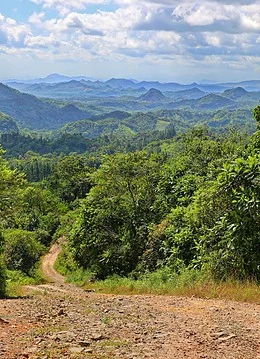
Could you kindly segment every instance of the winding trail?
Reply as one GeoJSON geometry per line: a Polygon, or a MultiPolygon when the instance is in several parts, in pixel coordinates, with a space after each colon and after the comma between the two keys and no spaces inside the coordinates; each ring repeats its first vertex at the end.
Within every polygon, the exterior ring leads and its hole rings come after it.
{"type": "Polygon", "coordinates": [[[36,285],[27,285],[23,287],[27,290],[34,291],[40,291],[44,292],[49,291],[55,291],[65,293],[72,292],[76,292],[74,291],[79,289],[75,287],[71,290],[72,285],[65,283],[65,278],[53,268],[56,260],[58,256],[62,250],[62,245],[66,239],[64,237],[60,237],[51,247],[48,253],[42,258],[41,265],[42,273],[44,277],[48,283],[35,286],[36,285]]]}
{"type": "Polygon", "coordinates": [[[64,277],[55,270],[54,267],[55,262],[59,254],[61,253],[62,249],[61,238],[60,240],[53,244],[50,249],[48,253],[43,258],[41,266],[44,275],[48,281],[56,283],[64,283],[65,281],[64,277]]]}
{"type": "Polygon", "coordinates": [[[27,297],[0,301],[0,359],[105,359],[260,359],[260,304],[239,303],[231,301],[181,297],[148,295],[107,295],[87,292],[83,289],[65,282],[64,278],[52,268],[61,250],[62,238],[54,244],[42,261],[42,271],[50,283],[37,286],[25,286],[27,297]]]}

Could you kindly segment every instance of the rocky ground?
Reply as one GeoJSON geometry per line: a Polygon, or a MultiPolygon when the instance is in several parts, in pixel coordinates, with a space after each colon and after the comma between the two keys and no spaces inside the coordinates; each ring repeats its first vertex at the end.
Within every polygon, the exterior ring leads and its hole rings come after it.
{"type": "Polygon", "coordinates": [[[43,262],[43,269],[53,283],[33,287],[26,287],[27,296],[19,299],[10,299],[0,300],[0,358],[7,359],[25,358],[36,359],[88,358],[99,359],[110,359],[114,358],[131,359],[153,358],[160,359],[187,359],[209,358],[214,359],[260,359],[260,309],[259,305],[216,300],[163,296],[127,296],[103,295],[92,292],[87,292],[64,282],[63,278],[53,270],[53,264],[59,252],[60,248],[56,244],[43,262]]]}

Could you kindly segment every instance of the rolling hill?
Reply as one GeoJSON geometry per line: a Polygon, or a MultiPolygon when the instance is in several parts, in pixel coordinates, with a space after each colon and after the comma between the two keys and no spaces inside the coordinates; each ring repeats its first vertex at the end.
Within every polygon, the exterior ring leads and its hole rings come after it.
{"type": "Polygon", "coordinates": [[[19,130],[18,129],[17,123],[13,120],[13,118],[5,114],[0,112],[0,134],[5,133],[10,133],[15,132],[16,134],[19,130]]]}
{"type": "MultiPolygon", "coordinates": [[[[47,99],[40,98],[30,94],[22,92],[0,83],[0,111],[12,117],[17,123],[19,127],[34,130],[58,130],[69,124],[63,131],[68,132],[81,132],[90,138],[99,134],[114,131],[121,124],[134,132],[154,130],[161,125],[152,125],[147,119],[147,112],[157,114],[161,111],[171,111],[180,112],[179,118],[182,122],[187,110],[193,123],[212,123],[214,127],[219,127],[218,119],[213,119],[215,111],[223,110],[227,117],[230,118],[230,111],[247,111],[245,121],[249,121],[253,118],[248,115],[259,102],[260,96],[260,91],[250,92],[241,87],[226,89],[221,93],[206,93],[192,84],[190,88],[178,91],[162,91],[154,87],[147,90],[143,87],[126,89],[131,95],[126,96],[124,91],[112,86],[126,86],[131,84],[141,86],[130,79],[125,81],[113,79],[110,84],[98,81],[73,80],[65,82],[50,84],[43,83],[26,85],[29,89],[51,95],[47,99]],[[54,92],[60,96],[62,100],[51,99],[54,92]],[[75,121],[78,125],[70,125],[75,121]],[[112,96],[113,90],[117,95],[112,96]],[[98,126],[92,122],[99,122],[98,126]],[[93,96],[89,93],[100,95],[93,96]],[[83,95],[87,97],[81,99],[83,95]],[[139,123],[136,123],[138,117],[139,123]]],[[[222,124],[224,128],[229,122],[222,117],[222,124]]],[[[174,84],[167,84],[170,88],[174,84]]],[[[153,86],[159,83],[153,82],[153,86]]],[[[177,118],[171,115],[170,118],[177,118]]]]}
{"type": "Polygon", "coordinates": [[[206,84],[202,83],[181,84],[173,82],[165,83],[161,83],[157,81],[143,81],[139,82],[134,80],[113,78],[106,81],[93,81],[83,76],[79,77],[69,77],[56,74],[52,74],[44,78],[22,82],[13,80],[4,82],[9,86],[19,90],[40,97],[47,97],[57,99],[73,99],[84,100],[90,98],[117,97],[129,96],[137,98],[144,94],[151,89],[155,89],[161,91],[164,96],[179,100],[199,98],[209,93],[223,94],[227,90],[235,89],[241,87],[248,92],[260,92],[260,81],[247,81],[236,83],[206,84]]]}
{"type": "Polygon", "coordinates": [[[91,115],[93,117],[93,113],[81,110],[79,108],[72,104],[59,107],[39,99],[34,96],[20,92],[0,83],[0,111],[12,117],[19,125],[21,127],[32,129],[56,129],[63,126],[66,123],[86,118],[91,115]]]}
{"type": "Polygon", "coordinates": [[[138,98],[141,101],[145,101],[152,102],[157,101],[155,102],[162,101],[167,100],[167,99],[160,90],[154,89],[156,88],[151,88],[149,91],[142,95],[138,98]]]}

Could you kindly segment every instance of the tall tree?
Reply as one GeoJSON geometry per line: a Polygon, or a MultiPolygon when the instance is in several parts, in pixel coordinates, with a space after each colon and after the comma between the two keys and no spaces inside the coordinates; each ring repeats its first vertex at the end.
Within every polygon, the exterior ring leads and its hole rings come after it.
{"type": "Polygon", "coordinates": [[[115,273],[124,275],[132,271],[136,266],[145,248],[148,234],[149,223],[154,220],[153,204],[156,194],[156,188],[158,181],[158,174],[160,170],[160,158],[149,158],[145,152],[137,152],[126,155],[120,154],[108,157],[96,173],[95,178],[95,184],[83,204],[81,214],[81,218],[75,226],[71,236],[71,245],[74,249],[75,257],[82,266],[91,268],[100,278],[115,273]]]}
{"type": "Polygon", "coordinates": [[[73,155],[66,156],[59,160],[53,170],[53,174],[50,180],[51,187],[58,195],[61,199],[69,203],[70,203],[77,199],[82,199],[87,194],[91,187],[91,183],[90,174],[93,170],[85,164],[84,158],[78,155],[73,154],[73,155]]]}
{"type": "Polygon", "coordinates": [[[16,204],[17,198],[17,191],[19,187],[20,187],[24,180],[23,176],[16,171],[9,168],[7,161],[3,159],[4,151],[0,148],[0,296],[4,295],[5,285],[5,272],[4,263],[2,257],[3,248],[4,242],[3,237],[1,231],[5,226],[6,228],[11,221],[12,223],[13,216],[13,212],[16,204]]]}

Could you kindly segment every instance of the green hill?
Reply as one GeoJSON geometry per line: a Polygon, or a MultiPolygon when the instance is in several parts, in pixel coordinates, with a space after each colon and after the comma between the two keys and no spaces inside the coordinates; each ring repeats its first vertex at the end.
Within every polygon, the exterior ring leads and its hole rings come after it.
{"type": "Polygon", "coordinates": [[[0,111],[12,117],[20,126],[31,129],[48,129],[52,130],[60,127],[69,122],[85,118],[89,116],[93,116],[93,112],[83,111],[73,105],[59,107],[39,99],[34,96],[20,92],[0,83],[0,111]]]}
{"type": "Polygon", "coordinates": [[[161,101],[167,99],[160,90],[154,89],[156,88],[151,88],[148,92],[143,95],[142,94],[139,98],[140,101],[149,101],[147,102],[161,101]]]}
{"type": "Polygon", "coordinates": [[[5,114],[0,112],[0,133],[7,133],[18,132],[18,127],[16,122],[9,116],[5,114]]]}

